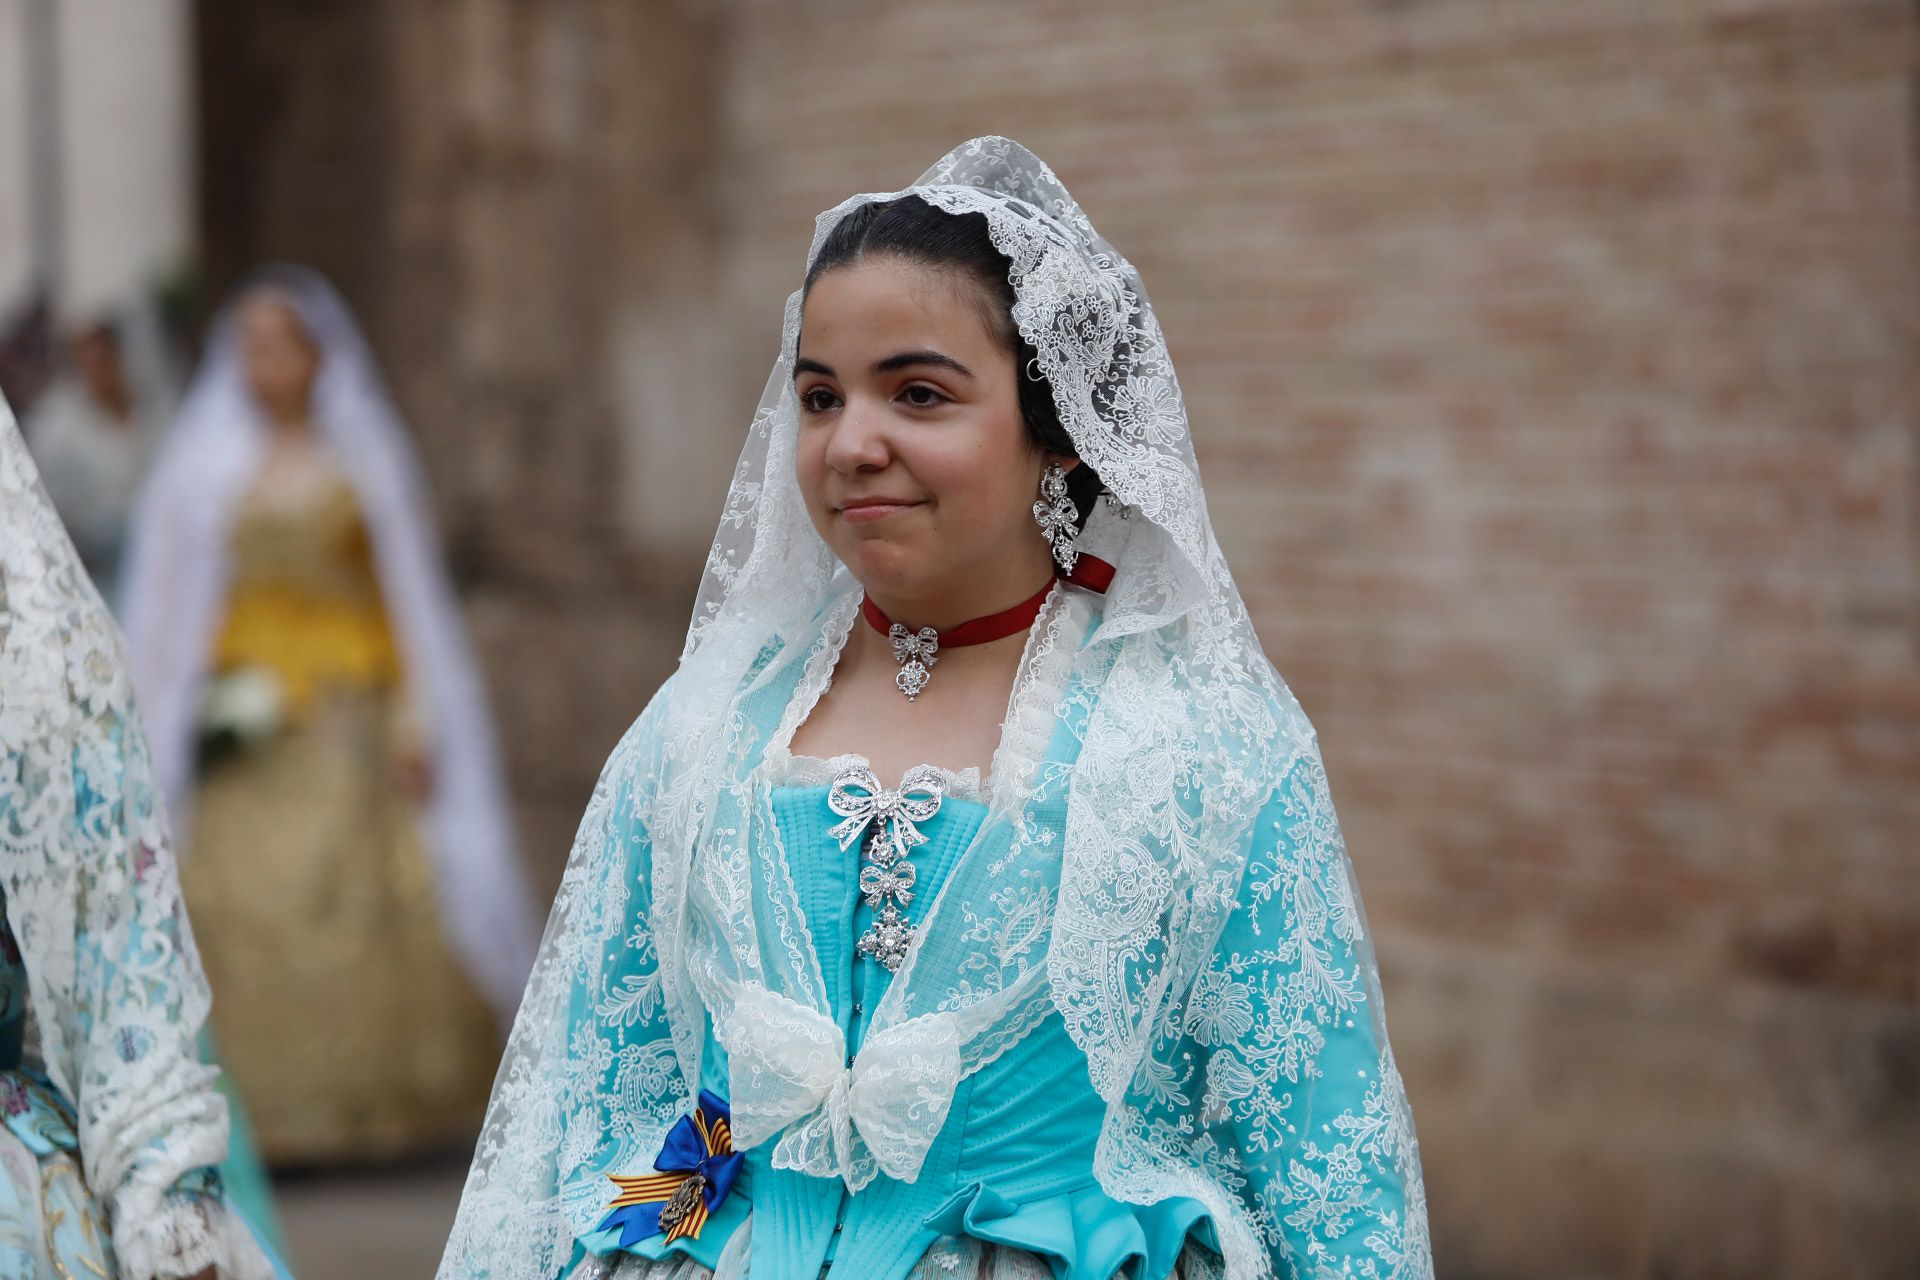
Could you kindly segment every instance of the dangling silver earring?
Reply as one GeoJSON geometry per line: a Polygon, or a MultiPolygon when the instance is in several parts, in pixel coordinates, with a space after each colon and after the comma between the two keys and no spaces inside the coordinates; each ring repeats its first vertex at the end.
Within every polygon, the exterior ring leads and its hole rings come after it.
{"type": "Polygon", "coordinates": [[[1068,493],[1065,469],[1057,462],[1051,462],[1045,469],[1041,482],[1041,499],[1033,505],[1033,514],[1043,536],[1050,545],[1054,559],[1063,572],[1072,572],[1079,554],[1076,545],[1079,512],[1068,493]]]}

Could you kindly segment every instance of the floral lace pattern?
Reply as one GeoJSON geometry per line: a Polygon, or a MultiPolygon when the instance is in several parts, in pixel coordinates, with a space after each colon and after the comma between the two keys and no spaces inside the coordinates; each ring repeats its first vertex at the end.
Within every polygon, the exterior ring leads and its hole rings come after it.
{"type": "MultiPolygon", "coordinates": [[[[990,777],[988,818],[934,899],[857,1057],[885,1052],[869,1072],[835,1060],[818,960],[795,929],[790,876],[762,869],[765,765],[830,678],[859,590],[812,529],[792,480],[798,418],[791,377],[801,298],[788,299],[782,346],[731,484],[678,671],[613,757],[576,844],[478,1152],[442,1277],[547,1278],[566,1257],[569,1185],[579,1171],[617,1167],[678,1114],[704,1060],[707,1009],[732,1066],[740,1138],[774,1139],[777,1165],[850,1179],[910,1169],[944,1122],[955,1084],[1057,1011],[1107,1108],[1094,1172],[1112,1198],[1144,1204],[1184,1195],[1206,1206],[1225,1275],[1431,1276],[1418,1156],[1409,1110],[1386,1040],[1377,979],[1311,725],[1263,654],[1211,529],[1177,380],[1139,274],[1099,236],[1051,170],[1015,142],[982,137],[955,149],[908,191],[955,214],[980,214],[1011,265],[1017,327],[1034,345],[1074,445],[1116,498],[1091,513],[1082,546],[1117,569],[1103,601],[1057,589],[1032,631],[990,777]],[[645,1021],[587,1022],[569,1015],[619,989],[645,1002],[645,1021]],[[777,1046],[726,1012],[745,1003],[793,1032],[777,1046]],[[623,1086],[603,1089],[599,1072],[617,1062],[623,1086]],[[774,904],[756,915],[756,883],[774,904]]],[[[857,196],[819,217],[813,252],[848,210],[901,192],[857,196]]]]}
{"type": "Polygon", "coordinates": [[[208,1008],[207,989],[184,917],[170,846],[116,631],[44,494],[9,410],[0,402],[0,701],[0,893],[27,972],[30,1051],[75,1110],[77,1136],[88,1185],[107,1207],[121,1273],[136,1280],[190,1275],[213,1264],[227,1280],[251,1280],[273,1274],[245,1228],[217,1195],[190,1194],[197,1171],[219,1163],[226,1153],[229,1118],[196,1045],[208,1008]]]}
{"type": "MultiPolygon", "coordinates": [[[[872,764],[866,757],[857,753],[845,753],[826,758],[793,754],[776,743],[769,746],[766,765],[767,779],[772,785],[804,787],[829,786],[851,768],[872,769],[872,764]]],[[[913,768],[931,771],[939,777],[945,793],[954,797],[978,802],[982,800],[985,788],[979,769],[975,767],[953,770],[921,763],[913,768]]]]}

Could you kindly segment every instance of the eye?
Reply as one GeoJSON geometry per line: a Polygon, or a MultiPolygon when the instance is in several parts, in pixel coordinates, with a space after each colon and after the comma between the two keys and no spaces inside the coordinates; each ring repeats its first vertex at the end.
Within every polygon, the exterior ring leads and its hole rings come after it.
{"type": "Polygon", "coordinates": [[[839,405],[839,400],[825,385],[817,385],[800,393],[799,401],[803,411],[810,414],[824,413],[839,405]]]}
{"type": "Polygon", "coordinates": [[[901,392],[903,398],[912,406],[918,408],[930,408],[950,402],[949,397],[927,384],[916,383],[910,385],[901,392]]]}

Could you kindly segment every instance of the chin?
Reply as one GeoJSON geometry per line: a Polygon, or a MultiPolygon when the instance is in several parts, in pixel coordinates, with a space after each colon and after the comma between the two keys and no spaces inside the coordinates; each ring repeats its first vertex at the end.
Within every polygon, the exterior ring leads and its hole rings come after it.
{"type": "Polygon", "coordinates": [[[911,598],[920,596],[939,576],[936,559],[923,550],[891,540],[873,539],[858,541],[841,556],[852,574],[868,589],[886,594],[911,598]]]}

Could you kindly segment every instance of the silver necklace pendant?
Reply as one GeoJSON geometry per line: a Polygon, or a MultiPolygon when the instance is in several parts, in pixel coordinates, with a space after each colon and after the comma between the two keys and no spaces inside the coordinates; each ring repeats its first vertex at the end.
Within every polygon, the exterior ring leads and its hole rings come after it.
{"type": "Polygon", "coordinates": [[[895,660],[901,667],[894,682],[911,703],[930,681],[930,668],[937,660],[939,637],[937,631],[930,627],[923,627],[916,633],[899,623],[892,623],[888,634],[895,660]]]}

